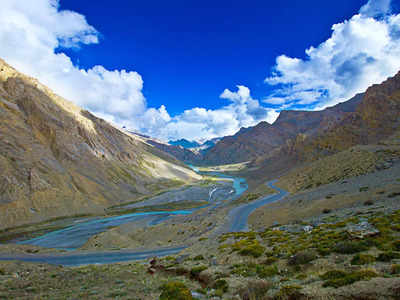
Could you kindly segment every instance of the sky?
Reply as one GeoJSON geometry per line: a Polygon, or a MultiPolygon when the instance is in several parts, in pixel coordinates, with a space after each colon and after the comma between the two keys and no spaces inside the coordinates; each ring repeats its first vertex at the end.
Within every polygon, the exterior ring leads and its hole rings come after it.
{"type": "Polygon", "coordinates": [[[99,0],[95,2],[72,0],[3,0],[0,15],[0,57],[20,71],[36,78],[62,96],[115,125],[165,140],[177,139],[202,140],[234,134],[242,127],[253,126],[262,121],[273,123],[283,109],[318,110],[344,101],[395,74],[400,70],[400,4],[394,0],[338,0],[334,1],[298,0],[267,1],[257,0],[186,1],[182,0],[158,1],[99,0]]]}

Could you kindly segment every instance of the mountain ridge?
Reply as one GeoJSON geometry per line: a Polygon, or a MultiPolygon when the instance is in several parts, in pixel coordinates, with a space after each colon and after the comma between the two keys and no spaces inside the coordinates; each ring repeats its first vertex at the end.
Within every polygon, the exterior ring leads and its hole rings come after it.
{"type": "Polygon", "coordinates": [[[20,73],[0,59],[0,119],[0,165],[0,228],[14,226],[30,222],[39,222],[49,218],[86,213],[102,213],[106,207],[134,199],[152,193],[161,187],[201,179],[198,175],[171,156],[145,143],[134,135],[128,134],[55,94],[36,80],[20,73]]]}

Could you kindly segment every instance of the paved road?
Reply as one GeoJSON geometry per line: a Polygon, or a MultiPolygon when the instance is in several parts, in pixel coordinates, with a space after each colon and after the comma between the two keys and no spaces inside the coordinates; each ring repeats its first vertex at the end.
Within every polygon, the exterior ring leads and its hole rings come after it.
{"type": "Polygon", "coordinates": [[[228,217],[229,218],[228,227],[228,232],[233,232],[248,231],[248,218],[253,211],[260,207],[265,205],[269,203],[275,202],[280,200],[288,194],[288,192],[281,189],[273,185],[277,180],[273,180],[265,184],[279,192],[277,194],[269,195],[265,197],[255,201],[245,204],[239,206],[231,210],[228,217]]]}
{"type": "Polygon", "coordinates": [[[218,236],[224,233],[235,232],[248,231],[248,219],[251,213],[258,208],[265,205],[269,203],[275,202],[280,200],[289,194],[288,192],[277,187],[273,184],[278,180],[273,180],[265,184],[278,192],[278,193],[266,196],[260,199],[253,201],[249,203],[243,204],[232,209],[229,213],[227,218],[228,220],[225,224],[219,227],[212,235],[212,237],[218,236]]]}

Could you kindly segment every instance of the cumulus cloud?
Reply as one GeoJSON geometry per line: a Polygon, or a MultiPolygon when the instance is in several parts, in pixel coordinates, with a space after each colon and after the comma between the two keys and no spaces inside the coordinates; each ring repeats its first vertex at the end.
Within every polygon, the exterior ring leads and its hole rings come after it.
{"type": "MultiPolygon", "coordinates": [[[[227,89],[220,95],[220,98],[228,100],[228,104],[218,109],[213,110],[196,107],[192,109],[183,111],[185,112],[172,118],[169,116],[163,119],[154,118],[154,123],[143,129],[146,133],[150,135],[163,137],[165,139],[169,139],[177,137],[204,139],[224,136],[234,134],[242,127],[253,126],[262,121],[273,123],[279,114],[274,110],[261,106],[258,100],[251,98],[250,91],[246,86],[237,86],[237,91],[233,92],[227,89]]],[[[156,111],[153,115],[157,115],[156,111]]]]}
{"type": "Polygon", "coordinates": [[[360,10],[360,14],[361,14],[368,17],[380,17],[390,13],[391,7],[391,0],[370,0],[363,6],[362,6],[360,10]]]}
{"type": "Polygon", "coordinates": [[[235,133],[240,127],[253,125],[262,120],[272,121],[276,116],[275,111],[261,107],[259,102],[251,98],[249,89],[240,85],[237,92],[225,91],[220,97],[231,102],[218,110],[208,110],[204,108],[194,108],[172,118],[164,105],[159,108],[149,108],[142,93],[143,83],[142,77],[136,72],[123,70],[108,70],[99,65],[89,69],[82,69],[74,65],[71,60],[62,50],[66,48],[79,48],[86,45],[99,43],[99,34],[96,29],[87,23],[85,16],[72,11],[59,10],[59,0],[37,0],[33,1],[17,0],[3,0],[1,4],[0,17],[0,56],[17,69],[38,79],[57,93],[99,116],[115,124],[163,139],[187,138],[192,139],[203,139],[235,133]]]}
{"type": "Polygon", "coordinates": [[[286,103],[286,105],[303,105],[317,109],[323,108],[349,99],[357,93],[365,91],[370,85],[380,82],[393,75],[400,70],[400,14],[390,14],[390,0],[371,0],[361,8],[359,13],[350,19],[332,26],[332,36],[317,47],[310,47],[305,51],[306,55],[305,59],[289,57],[285,55],[277,57],[276,64],[272,73],[265,81],[276,88],[272,96],[263,101],[267,103],[286,103]]]}

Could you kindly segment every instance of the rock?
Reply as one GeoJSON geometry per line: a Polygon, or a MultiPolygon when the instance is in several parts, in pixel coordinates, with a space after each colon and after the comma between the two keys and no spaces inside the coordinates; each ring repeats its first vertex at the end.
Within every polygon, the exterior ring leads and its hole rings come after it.
{"type": "Polygon", "coordinates": [[[188,254],[183,254],[185,255],[181,255],[176,258],[176,263],[179,264],[183,263],[190,255],[188,254]]]}
{"type": "Polygon", "coordinates": [[[368,221],[364,221],[358,224],[349,224],[346,229],[347,231],[352,237],[362,239],[366,237],[374,236],[379,234],[380,232],[379,230],[372,225],[367,222],[368,221]]]}
{"type": "Polygon", "coordinates": [[[308,226],[304,226],[303,229],[304,232],[309,233],[313,230],[313,226],[307,225],[308,226]]]}

